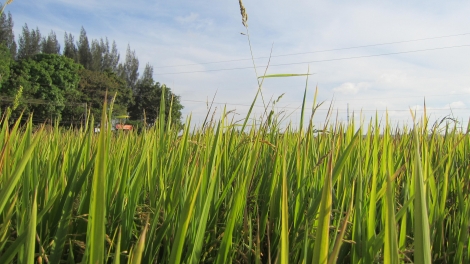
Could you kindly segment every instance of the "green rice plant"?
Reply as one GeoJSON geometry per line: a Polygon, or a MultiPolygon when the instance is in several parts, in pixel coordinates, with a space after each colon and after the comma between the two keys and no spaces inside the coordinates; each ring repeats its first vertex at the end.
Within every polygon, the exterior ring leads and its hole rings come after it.
{"type": "Polygon", "coordinates": [[[138,264],[142,262],[142,256],[145,248],[146,236],[148,229],[148,219],[145,224],[141,234],[138,240],[136,247],[132,252],[131,256],[131,260],[130,263],[134,264],[138,264]]]}
{"type": "Polygon", "coordinates": [[[0,199],[0,263],[36,261],[79,263],[92,260],[119,263],[135,262],[150,263],[275,262],[332,263],[409,262],[464,263],[468,261],[468,234],[462,232],[468,224],[469,136],[452,127],[428,135],[422,127],[393,129],[386,122],[381,128],[378,117],[365,128],[335,122],[319,131],[310,122],[305,130],[281,127],[282,116],[272,114],[269,120],[252,120],[242,133],[237,123],[230,122],[225,111],[218,122],[207,123],[204,128],[191,128],[190,117],[181,133],[169,127],[166,121],[140,133],[114,133],[104,130],[95,136],[91,126],[77,130],[68,130],[55,126],[50,130],[36,129],[30,121],[23,125],[18,120],[13,126],[1,125],[0,199]],[[94,194],[94,187],[99,185],[101,192],[94,194]]]}
{"type": "Polygon", "coordinates": [[[321,202],[319,211],[319,215],[317,227],[317,232],[315,240],[314,252],[313,257],[313,263],[327,263],[328,259],[329,239],[329,235],[330,217],[332,208],[332,177],[333,171],[332,166],[332,153],[330,153],[328,163],[328,167],[327,176],[326,174],[322,190],[321,202]]]}
{"type": "Polygon", "coordinates": [[[280,259],[280,263],[285,264],[289,262],[289,237],[288,232],[289,234],[288,213],[288,193],[286,163],[285,157],[286,153],[285,151],[283,157],[281,157],[282,161],[281,170],[282,183],[281,200],[281,242],[280,259]]]}
{"type": "Polygon", "coordinates": [[[424,181],[426,177],[424,175],[420,159],[419,142],[416,125],[413,129],[414,143],[414,163],[415,167],[414,180],[415,191],[414,208],[414,217],[415,221],[414,226],[414,243],[415,247],[414,251],[415,263],[431,263],[431,251],[427,205],[426,198],[424,181]]]}
{"type": "Polygon", "coordinates": [[[393,184],[392,179],[388,175],[386,185],[385,207],[385,226],[384,249],[384,263],[399,263],[398,245],[397,238],[397,234],[395,216],[395,212],[393,198],[393,184]]]}
{"type": "Polygon", "coordinates": [[[90,206],[90,210],[88,223],[87,240],[89,243],[85,255],[88,255],[88,263],[101,263],[104,261],[105,253],[105,236],[106,232],[105,228],[106,214],[106,209],[107,172],[109,147],[108,142],[109,137],[107,135],[110,130],[106,112],[107,104],[105,100],[101,118],[101,126],[102,130],[99,136],[97,150],[97,158],[95,163],[95,167],[92,180],[90,206]]]}
{"type": "Polygon", "coordinates": [[[36,235],[37,213],[37,187],[36,187],[34,192],[33,199],[33,203],[31,207],[31,212],[29,216],[30,217],[27,234],[26,243],[26,255],[25,262],[28,263],[33,263],[34,261],[35,253],[36,235]]]}

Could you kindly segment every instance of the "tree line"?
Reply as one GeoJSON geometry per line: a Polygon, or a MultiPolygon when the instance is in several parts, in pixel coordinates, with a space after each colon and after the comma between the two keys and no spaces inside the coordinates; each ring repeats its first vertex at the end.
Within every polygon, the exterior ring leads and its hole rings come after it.
{"type": "Polygon", "coordinates": [[[88,113],[93,113],[95,120],[99,121],[104,101],[109,100],[116,94],[113,110],[113,115],[118,116],[129,115],[130,119],[139,122],[154,123],[159,114],[162,92],[165,91],[166,117],[169,117],[171,104],[171,121],[181,128],[182,120],[180,96],[175,95],[169,88],[153,79],[153,67],[147,63],[142,74],[139,74],[139,61],[134,50],[128,45],[125,58],[121,61],[119,52],[115,41],[109,42],[108,38],[95,39],[89,40],[83,26],[77,39],[70,33],[65,32],[62,49],[54,30],[47,35],[42,35],[38,28],[30,29],[25,23],[17,43],[14,38],[12,14],[1,14],[0,21],[0,106],[3,112],[8,107],[14,107],[13,115],[34,113],[34,119],[41,121],[49,120],[53,121],[57,120],[66,125],[75,125],[83,123],[88,113]],[[109,98],[104,98],[107,92],[109,98]]]}

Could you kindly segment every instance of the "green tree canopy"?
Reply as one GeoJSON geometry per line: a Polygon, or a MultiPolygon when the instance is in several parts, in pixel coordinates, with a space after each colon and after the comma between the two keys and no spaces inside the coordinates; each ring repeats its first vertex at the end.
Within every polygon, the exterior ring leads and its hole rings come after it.
{"type": "Polygon", "coordinates": [[[139,74],[138,70],[139,66],[139,61],[135,53],[135,50],[131,51],[129,44],[126,52],[126,56],[124,64],[120,64],[118,68],[118,72],[119,76],[126,80],[127,85],[134,91],[136,90],[136,86],[139,79],[139,74]]]}
{"type": "Polygon", "coordinates": [[[77,44],[78,48],[78,60],[85,68],[86,69],[91,69],[92,60],[92,56],[90,48],[90,45],[85,30],[82,26],[81,30],[79,40],[77,44]]]}
{"type": "Polygon", "coordinates": [[[33,29],[30,31],[27,24],[26,23],[23,27],[22,35],[20,35],[18,43],[19,48],[18,46],[17,58],[20,59],[24,59],[29,58],[41,52],[41,35],[39,29],[33,30],[33,29]]]}
{"type": "Polygon", "coordinates": [[[102,71],[102,67],[104,58],[104,56],[103,56],[106,51],[106,47],[101,46],[99,41],[97,40],[92,40],[91,45],[91,54],[92,56],[90,65],[90,69],[94,71],[102,71]]]}
{"type": "Polygon", "coordinates": [[[67,34],[67,32],[65,32],[64,39],[64,44],[63,55],[75,61],[76,62],[78,62],[78,51],[76,46],[74,42],[74,37],[71,33],[67,34]]]}
{"type": "Polygon", "coordinates": [[[155,123],[155,122],[159,115],[161,99],[163,91],[163,87],[165,87],[165,118],[167,122],[170,115],[170,106],[171,108],[171,116],[172,124],[176,126],[178,129],[182,128],[182,115],[181,111],[183,108],[180,101],[180,96],[175,95],[170,88],[153,80],[153,67],[147,64],[142,77],[137,83],[135,93],[135,102],[129,109],[131,119],[138,120],[144,120],[144,111],[146,119],[145,122],[149,124],[155,123]]]}
{"type": "Polygon", "coordinates": [[[12,59],[16,58],[16,51],[17,47],[13,30],[14,23],[13,22],[12,17],[10,13],[8,13],[8,16],[4,13],[0,15],[0,43],[4,44],[9,50],[12,59]]]}
{"type": "Polygon", "coordinates": [[[56,35],[54,31],[53,32],[52,30],[48,36],[43,38],[41,42],[41,51],[42,53],[51,54],[60,54],[60,45],[57,39],[56,35]]]}
{"type": "Polygon", "coordinates": [[[0,43],[0,92],[4,83],[6,83],[9,78],[10,72],[10,66],[13,61],[11,57],[10,52],[8,47],[2,43],[0,43]]]}
{"type": "MultiPolygon", "coordinates": [[[[80,80],[78,88],[81,97],[76,98],[74,102],[86,103],[88,108],[90,109],[96,120],[100,120],[100,114],[103,106],[104,100],[111,100],[116,93],[116,97],[113,108],[113,113],[116,115],[127,115],[127,106],[134,104],[132,90],[128,88],[124,80],[109,70],[103,72],[93,71],[83,69],[79,72],[80,76],[80,80]],[[107,99],[105,97],[107,91],[107,99]]],[[[82,112],[80,108],[79,115],[82,112]]]]}
{"type": "MultiPolygon", "coordinates": [[[[120,56],[119,52],[118,51],[117,46],[115,41],[113,41],[111,49],[111,51],[110,52],[108,48],[104,56],[103,68],[104,70],[109,69],[114,73],[118,73],[118,67],[120,56]]],[[[108,41],[106,38],[106,46],[108,45],[108,41]]],[[[101,45],[104,46],[104,44],[101,40],[101,45]]]]}
{"type": "Polygon", "coordinates": [[[98,71],[104,71],[109,70],[113,72],[117,73],[117,71],[119,60],[119,55],[116,44],[113,40],[112,49],[110,50],[109,42],[107,38],[104,41],[102,38],[99,40],[93,40],[91,46],[91,56],[92,54],[91,70],[98,71]]]}
{"type": "MultiPolygon", "coordinates": [[[[12,18],[10,14],[0,16],[0,107],[8,106],[14,96],[20,96],[20,105],[14,114],[24,110],[26,114],[33,112],[36,121],[41,122],[51,119],[61,118],[65,124],[76,124],[84,121],[88,109],[99,120],[104,100],[108,100],[117,94],[114,104],[114,112],[115,116],[130,114],[133,119],[142,121],[146,112],[146,122],[150,124],[155,122],[159,115],[161,97],[165,86],[153,80],[153,67],[147,64],[141,78],[139,80],[139,61],[134,50],[128,45],[124,62],[120,63],[120,55],[115,41],[110,44],[107,38],[89,41],[83,26],[77,42],[72,34],[65,33],[64,38],[63,55],[60,55],[60,45],[53,30],[48,36],[41,37],[39,29],[29,29],[27,24],[24,25],[18,41],[18,50],[14,39],[12,18]],[[108,97],[104,98],[107,90],[108,97]],[[18,92],[22,86],[22,93],[18,92]]],[[[176,95],[167,87],[165,91],[166,118],[170,117],[170,104],[173,123],[181,128],[181,108],[180,97],[176,95]]]]}
{"type": "Polygon", "coordinates": [[[34,112],[34,117],[39,120],[43,120],[61,118],[64,107],[75,107],[71,102],[72,98],[76,97],[80,94],[77,89],[79,81],[79,70],[83,67],[69,58],[55,54],[37,54],[31,58],[20,60],[12,65],[10,78],[1,93],[11,97],[15,95],[21,85],[23,88],[23,95],[20,101],[20,110],[24,109],[26,113],[30,112],[34,112]]]}

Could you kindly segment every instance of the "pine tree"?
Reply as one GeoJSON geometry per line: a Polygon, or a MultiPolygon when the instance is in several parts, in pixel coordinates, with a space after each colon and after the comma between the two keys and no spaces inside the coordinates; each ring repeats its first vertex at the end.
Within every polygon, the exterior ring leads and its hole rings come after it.
{"type": "Polygon", "coordinates": [[[104,71],[109,70],[115,73],[118,73],[119,55],[115,41],[113,41],[111,52],[110,49],[108,38],[104,38],[106,40],[100,39],[100,44],[99,44],[101,51],[102,56],[102,60],[101,71],[104,71]]]}
{"type": "Polygon", "coordinates": [[[2,43],[0,43],[0,91],[1,93],[3,84],[7,82],[10,76],[10,68],[12,60],[8,47],[2,43]]]}
{"type": "Polygon", "coordinates": [[[103,60],[104,60],[103,56],[105,51],[101,46],[99,41],[97,40],[92,40],[91,49],[91,53],[92,61],[91,59],[90,69],[93,71],[103,71],[103,60]]]}
{"type": "Polygon", "coordinates": [[[153,66],[152,66],[148,63],[147,63],[144,69],[142,76],[138,81],[136,86],[136,90],[134,91],[134,95],[136,99],[136,102],[140,100],[145,91],[142,90],[146,88],[146,87],[155,85],[154,84],[153,73],[153,66]]]}
{"type": "Polygon", "coordinates": [[[139,82],[148,82],[153,84],[154,83],[153,74],[153,66],[151,66],[148,62],[145,67],[144,71],[141,78],[140,77],[139,82]]]}
{"type": "Polygon", "coordinates": [[[8,49],[12,58],[14,59],[16,55],[17,49],[17,47],[13,30],[13,26],[14,26],[11,14],[9,13],[8,12],[8,16],[4,13],[3,13],[0,18],[0,44],[1,44],[5,45],[8,49]]]}
{"type": "Polygon", "coordinates": [[[23,26],[23,31],[19,38],[18,45],[19,46],[17,55],[18,59],[22,59],[29,58],[41,52],[41,35],[38,28],[35,29],[30,31],[26,23],[24,27],[23,26]]]}
{"type": "Polygon", "coordinates": [[[65,32],[64,39],[64,46],[63,55],[74,60],[76,62],[78,62],[77,48],[75,45],[74,38],[72,34],[67,35],[67,32],[65,32]]]}
{"type": "Polygon", "coordinates": [[[92,60],[92,56],[91,54],[89,42],[86,33],[85,29],[82,27],[81,29],[80,36],[79,40],[77,44],[78,48],[78,59],[79,63],[83,65],[86,69],[90,69],[91,68],[92,60]]]}
{"type": "Polygon", "coordinates": [[[112,47],[111,51],[109,55],[109,63],[110,67],[109,67],[112,71],[113,72],[117,74],[118,72],[118,68],[120,57],[120,55],[118,51],[117,46],[115,41],[113,41],[112,47]]]}
{"type": "Polygon", "coordinates": [[[47,37],[43,37],[41,44],[41,49],[42,53],[49,54],[60,54],[60,45],[57,39],[56,35],[54,31],[51,31],[49,35],[47,37]]]}
{"type": "MultiPolygon", "coordinates": [[[[99,44],[102,56],[101,67],[101,71],[110,70],[111,68],[109,50],[109,43],[107,38],[106,36],[105,42],[101,37],[99,44]]],[[[93,54],[93,59],[95,59],[94,56],[93,54]]]]}
{"type": "Polygon", "coordinates": [[[124,63],[125,64],[120,64],[118,70],[119,76],[126,80],[127,85],[135,92],[138,79],[139,75],[138,71],[139,63],[138,59],[135,54],[135,51],[130,51],[130,46],[128,45],[126,53],[126,59],[124,63]]]}

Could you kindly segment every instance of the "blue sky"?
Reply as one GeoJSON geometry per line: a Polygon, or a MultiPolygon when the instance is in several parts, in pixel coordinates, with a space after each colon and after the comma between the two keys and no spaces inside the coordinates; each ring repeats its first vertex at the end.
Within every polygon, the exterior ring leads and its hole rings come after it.
{"type": "MultiPolygon", "coordinates": [[[[311,107],[315,87],[318,87],[320,101],[325,101],[315,119],[315,124],[322,124],[331,99],[339,120],[346,121],[348,103],[351,114],[362,112],[366,121],[376,113],[382,118],[386,109],[393,124],[410,124],[411,116],[408,109],[422,110],[424,98],[432,120],[450,115],[466,124],[470,115],[470,45],[470,20],[470,2],[461,1],[397,1],[291,1],[245,0],[251,42],[259,76],[263,73],[272,46],[272,56],[267,73],[305,73],[310,69],[307,98],[311,107]],[[406,42],[349,49],[337,49],[401,41],[406,42]],[[410,52],[425,49],[437,49],[432,51],[410,52]],[[372,55],[399,53],[385,56],[372,55]]],[[[258,88],[247,39],[241,32],[246,32],[241,22],[238,1],[188,1],[54,0],[16,0],[6,8],[13,16],[17,38],[26,22],[30,28],[38,27],[44,36],[53,29],[61,41],[65,32],[72,33],[78,39],[80,28],[84,26],[89,39],[107,38],[116,42],[123,58],[128,44],[136,51],[142,70],[147,62],[154,66],[154,79],[169,86],[182,100],[185,115],[192,114],[194,122],[201,122],[207,111],[206,101],[217,93],[215,100],[219,111],[226,104],[228,110],[235,110],[235,119],[243,118],[258,88]],[[238,70],[222,70],[220,69],[249,68],[238,70]]],[[[263,94],[266,101],[284,94],[276,109],[285,113],[286,119],[297,125],[300,115],[300,108],[306,77],[266,79],[263,86],[263,94]]],[[[255,107],[255,115],[261,115],[263,107],[255,107]]]]}

